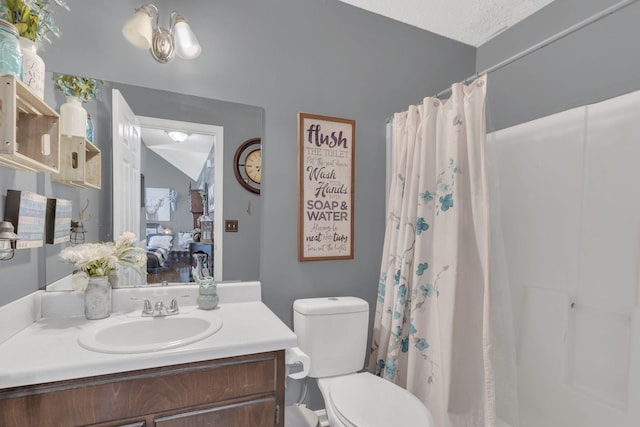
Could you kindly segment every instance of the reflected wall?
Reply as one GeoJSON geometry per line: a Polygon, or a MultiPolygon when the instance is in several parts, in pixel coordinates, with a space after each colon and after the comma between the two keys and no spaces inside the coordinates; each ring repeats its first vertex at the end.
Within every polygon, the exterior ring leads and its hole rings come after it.
{"type": "MultiPolygon", "coordinates": [[[[259,107],[175,93],[112,82],[107,82],[102,91],[101,99],[83,104],[94,121],[95,145],[102,151],[102,188],[98,190],[79,189],[54,182],[48,174],[18,172],[0,166],[1,189],[4,195],[7,189],[23,189],[33,181],[37,193],[52,197],[73,200],[73,218],[77,220],[79,211],[88,205],[83,222],[87,233],[86,242],[110,241],[118,237],[112,235],[112,175],[111,89],[119,89],[136,115],[181,121],[216,125],[224,127],[223,190],[224,209],[223,218],[238,219],[239,224],[238,233],[224,233],[223,280],[259,280],[260,197],[243,189],[235,180],[232,165],[235,149],[247,139],[262,137],[263,125],[263,109],[259,107]],[[247,212],[248,204],[252,208],[247,212]]],[[[58,256],[61,249],[69,244],[65,243],[57,245],[46,245],[42,248],[17,251],[15,262],[7,263],[6,268],[24,263],[33,265],[41,283],[49,284],[72,272],[71,266],[60,262],[58,256]]],[[[48,72],[45,101],[57,111],[64,100],[63,94],[53,88],[52,74],[48,72]]],[[[174,184],[189,186],[186,180],[174,184]]],[[[145,217],[141,206],[141,218],[145,217]]],[[[142,223],[140,234],[145,227],[142,223]]]]}

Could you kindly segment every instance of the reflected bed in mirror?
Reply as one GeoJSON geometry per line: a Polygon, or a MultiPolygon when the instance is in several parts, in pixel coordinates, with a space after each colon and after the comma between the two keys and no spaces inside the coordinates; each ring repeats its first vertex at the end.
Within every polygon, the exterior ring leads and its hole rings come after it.
{"type": "MultiPolygon", "coordinates": [[[[102,190],[75,189],[52,181],[47,175],[41,173],[45,195],[74,200],[73,217],[77,218],[79,205],[87,199],[91,200],[83,226],[87,231],[87,242],[111,241],[115,239],[113,225],[113,196],[122,190],[113,184],[112,153],[111,143],[113,136],[111,121],[112,89],[117,89],[124,97],[135,115],[140,117],[208,125],[223,128],[224,139],[221,145],[221,170],[215,169],[215,153],[203,159],[203,153],[197,154],[199,163],[211,168],[211,174],[219,173],[209,188],[210,200],[205,203],[215,223],[219,225],[226,219],[238,220],[238,231],[233,233],[214,232],[214,243],[222,242],[222,281],[243,281],[259,279],[260,196],[249,192],[240,186],[233,175],[233,156],[235,151],[245,140],[262,137],[264,110],[259,107],[116,83],[108,82],[103,89],[101,99],[83,104],[94,121],[94,143],[102,152],[102,190]],[[225,203],[218,209],[217,197],[225,203]],[[218,189],[222,196],[213,195],[218,189]]],[[[141,247],[146,245],[147,230],[157,233],[170,232],[174,237],[168,256],[168,263],[180,262],[188,252],[184,233],[193,232],[193,214],[191,210],[193,191],[200,194],[199,182],[170,164],[165,157],[145,147],[141,171],[145,181],[144,188],[164,188],[176,191],[176,210],[169,213],[169,221],[145,220],[147,213],[142,198],[138,206],[141,220],[138,229],[134,231],[139,237],[141,247]]],[[[58,254],[67,244],[46,246],[42,269],[47,284],[52,284],[71,273],[70,266],[59,261],[58,254]]],[[[64,96],[52,90],[44,99],[56,109],[64,100],[64,96]]],[[[179,283],[186,282],[187,266],[183,266],[173,281],[170,277],[168,282],[179,283]]],[[[160,281],[157,275],[149,274],[149,282],[160,281]]]]}

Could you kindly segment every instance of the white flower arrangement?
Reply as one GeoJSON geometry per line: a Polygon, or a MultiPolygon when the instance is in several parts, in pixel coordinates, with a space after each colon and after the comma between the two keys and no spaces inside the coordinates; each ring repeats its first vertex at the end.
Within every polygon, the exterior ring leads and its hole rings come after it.
{"type": "Polygon", "coordinates": [[[142,275],[142,268],[146,263],[146,254],[144,250],[135,246],[136,236],[134,233],[124,232],[116,242],[102,243],[89,243],[68,247],[62,250],[60,254],[61,260],[67,263],[73,264],[75,268],[72,281],[74,289],[82,291],[87,287],[89,277],[109,276],[116,269],[119,264],[131,266],[142,275]]]}

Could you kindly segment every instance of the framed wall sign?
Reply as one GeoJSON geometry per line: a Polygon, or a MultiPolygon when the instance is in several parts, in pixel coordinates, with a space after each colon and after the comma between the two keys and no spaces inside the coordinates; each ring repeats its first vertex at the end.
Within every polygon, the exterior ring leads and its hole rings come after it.
{"type": "Polygon", "coordinates": [[[48,198],[46,203],[45,224],[45,239],[47,244],[59,244],[70,240],[72,209],[72,201],[69,200],[48,198]]]}
{"type": "Polygon", "coordinates": [[[44,243],[45,233],[45,222],[47,198],[44,196],[26,191],[14,190],[9,189],[7,192],[5,210],[5,220],[12,222],[15,228],[15,231],[19,238],[17,242],[17,249],[42,247],[44,243]]]}
{"type": "Polygon", "coordinates": [[[355,121],[351,120],[304,113],[298,113],[298,207],[299,211],[298,224],[298,256],[300,261],[353,259],[354,237],[354,166],[355,144],[355,121]]]}

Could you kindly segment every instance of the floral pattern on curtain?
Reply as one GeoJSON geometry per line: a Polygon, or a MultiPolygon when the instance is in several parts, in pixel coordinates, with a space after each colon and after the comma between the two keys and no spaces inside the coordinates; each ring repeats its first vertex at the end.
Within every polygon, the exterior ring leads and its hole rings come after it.
{"type": "Polygon", "coordinates": [[[431,412],[437,427],[495,427],[495,404],[489,326],[488,200],[484,160],[486,75],[469,85],[453,84],[451,98],[444,102],[434,98],[425,98],[422,104],[393,117],[393,162],[387,221],[374,325],[370,371],[406,388],[422,400],[431,412]]]}

